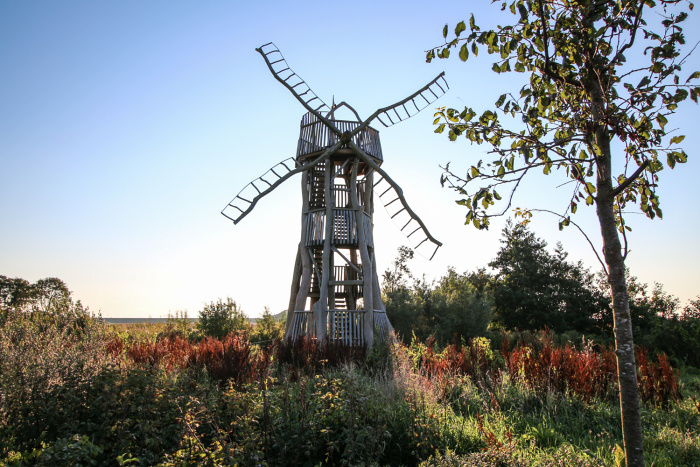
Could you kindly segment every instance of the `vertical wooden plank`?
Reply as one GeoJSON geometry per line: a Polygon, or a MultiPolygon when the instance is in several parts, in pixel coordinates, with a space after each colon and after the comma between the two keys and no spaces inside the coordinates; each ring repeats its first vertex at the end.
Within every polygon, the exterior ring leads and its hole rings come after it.
{"type": "Polygon", "coordinates": [[[316,321],[317,336],[322,342],[325,337],[327,312],[329,308],[328,294],[329,283],[331,272],[330,266],[331,242],[333,234],[333,207],[334,202],[331,189],[333,185],[334,171],[334,164],[330,158],[327,162],[325,176],[324,192],[326,204],[325,234],[322,258],[322,276],[320,286],[320,295],[316,310],[314,317],[316,321]]]}
{"type": "MultiPolygon", "coordinates": [[[[300,261],[300,277],[293,280],[293,289],[290,295],[290,301],[288,313],[288,320],[289,320],[290,314],[295,315],[297,311],[303,311],[309,292],[311,283],[312,265],[306,252],[307,226],[309,222],[308,208],[309,200],[308,180],[309,174],[307,170],[302,173],[302,180],[301,184],[302,190],[302,213],[301,240],[297,257],[300,261]],[[294,287],[294,283],[298,283],[298,287],[294,287]]],[[[285,338],[296,338],[299,334],[293,329],[289,329],[289,321],[288,322],[285,338]]]]}

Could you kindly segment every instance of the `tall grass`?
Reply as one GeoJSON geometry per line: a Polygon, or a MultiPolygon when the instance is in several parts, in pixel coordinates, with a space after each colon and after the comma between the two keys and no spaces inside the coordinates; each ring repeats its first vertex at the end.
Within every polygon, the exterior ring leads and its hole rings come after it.
{"type": "MultiPolygon", "coordinates": [[[[0,362],[4,413],[0,425],[0,463],[11,465],[127,465],[370,465],[581,465],[614,465],[621,439],[619,412],[614,396],[616,388],[608,348],[595,351],[591,347],[555,346],[544,337],[494,351],[486,339],[458,342],[439,350],[432,342],[365,350],[304,340],[252,347],[245,334],[230,334],[224,338],[190,341],[179,336],[109,336],[99,327],[82,329],[80,336],[58,328],[45,336],[25,330],[19,325],[1,330],[3,355],[15,356],[0,362]],[[6,368],[16,369],[29,362],[24,379],[12,379],[6,368]],[[38,386],[39,399],[25,398],[38,386]],[[45,360],[54,371],[38,369],[45,360]]],[[[691,398],[679,399],[683,387],[665,359],[652,359],[641,353],[640,380],[644,401],[645,446],[654,465],[700,465],[700,405],[691,398]]]]}

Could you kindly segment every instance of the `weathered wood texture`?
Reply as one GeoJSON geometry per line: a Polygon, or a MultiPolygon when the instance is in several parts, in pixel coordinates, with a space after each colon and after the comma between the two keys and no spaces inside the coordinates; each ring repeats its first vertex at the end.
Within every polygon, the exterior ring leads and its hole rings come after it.
{"type": "MultiPolygon", "coordinates": [[[[340,141],[339,135],[333,131],[315,115],[311,113],[306,113],[302,119],[297,151],[297,159],[300,160],[310,155],[315,154],[332,146],[340,141]]],[[[362,130],[352,137],[352,142],[362,149],[366,153],[379,161],[383,160],[378,131],[371,127],[367,127],[362,130]]],[[[360,126],[360,122],[333,120],[333,122],[340,133],[351,132],[360,126]]]]}
{"type": "Polygon", "coordinates": [[[290,300],[290,322],[285,336],[295,338],[301,335],[353,345],[372,346],[376,338],[385,338],[392,329],[387,319],[381,297],[374,256],[372,225],[372,170],[355,154],[351,152],[342,155],[336,154],[305,172],[301,187],[304,198],[302,217],[302,236],[290,300]]]}

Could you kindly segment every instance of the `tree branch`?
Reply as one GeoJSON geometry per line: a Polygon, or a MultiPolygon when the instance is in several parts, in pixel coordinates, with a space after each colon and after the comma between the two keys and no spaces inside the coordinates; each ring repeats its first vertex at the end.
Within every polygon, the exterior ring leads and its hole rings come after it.
{"type": "Polygon", "coordinates": [[[568,219],[569,223],[575,226],[584,237],[589,244],[602,267],[604,272],[608,275],[608,271],[606,266],[595,247],[590,239],[580,226],[570,219],[560,214],[550,210],[544,209],[530,209],[530,211],[550,213],[563,219],[568,219]]]}
{"type": "Polygon", "coordinates": [[[643,8],[646,1],[642,0],[639,3],[639,5],[634,25],[632,28],[632,32],[630,40],[631,41],[626,44],[616,53],[615,57],[611,60],[610,65],[613,66],[621,59],[624,51],[628,49],[634,44],[636,36],[637,31],[641,20],[643,8]]]}
{"type": "Polygon", "coordinates": [[[612,191],[612,196],[615,197],[624,191],[633,181],[639,177],[649,164],[649,159],[645,160],[633,174],[612,191]]]}

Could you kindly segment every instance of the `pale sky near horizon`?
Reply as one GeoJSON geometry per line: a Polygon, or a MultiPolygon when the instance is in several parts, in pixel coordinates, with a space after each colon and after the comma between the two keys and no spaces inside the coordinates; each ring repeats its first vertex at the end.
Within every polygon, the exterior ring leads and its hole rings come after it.
{"type": "MultiPolygon", "coordinates": [[[[272,77],[255,47],[274,41],[291,66],[325,102],[347,100],[363,117],[412,93],[444,70],[451,90],[433,105],[489,109],[501,93],[519,88],[519,76],[506,77],[490,72],[492,60],[485,52],[464,64],[456,58],[425,64],[424,50],[441,43],[443,24],[454,25],[474,12],[478,23],[490,24],[499,14],[497,5],[435,7],[427,2],[318,2],[152,1],[95,2],[71,1],[0,2],[0,274],[34,281],[47,277],[60,277],[84,304],[108,317],[162,317],[184,309],[193,317],[204,303],[229,296],[238,301],[249,316],[258,316],[266,305],[276,314],[287,306],[299,230],[301,202],[299,177],[291,179],[265,199],[236,227],[219,212],[243,186],[280,161],[295,155],[302,106],[272,77]]],[[[465,209],[454,204],[455,194],[439,186],[440,164],[464,171],[485,149],[434,134],[432,107],[415,117],[390,128],[379,127],[386,170],[402,187],[409,203],[443,245],[432,262],[418,256],[409,264],[415,274],[438,279],[451,265],[461,272],[487,266],[497,253],[504,219],[482,232],[464,224],[465,209]]],[[[697,180],[700,173],[700,108],[688,100],[668,124],[684,135],[689,163],[662,172],[659,191],[665,219],[650,221],[640,214],[631,214],[629,268],[645,283],[657,281],[684,302],[700,295],[697,180]]],[[[572,228],[559,233],[556,219],[542,214],[532,223],[533,231],[553,248],[560,240],[571,259],[599,269],[586,240],[572,228]]],[[[558,210],[565,205],[570,189],[556,187],[566,180],[557,175],[529,179],[513,204],[558,210]]],[[[380,272],[388,268],[404,238],[379,205],[375,214],[375,243],[380,272]]],[[[599,230],[592,207],[574,216],[600,249],[599,230]]],[[[683,26],[690,46],[700,41],[700,16],[696,11],[683,26]]],[[[700,70],[700,48],[686,61],[684,73],[700,70]]]]}

